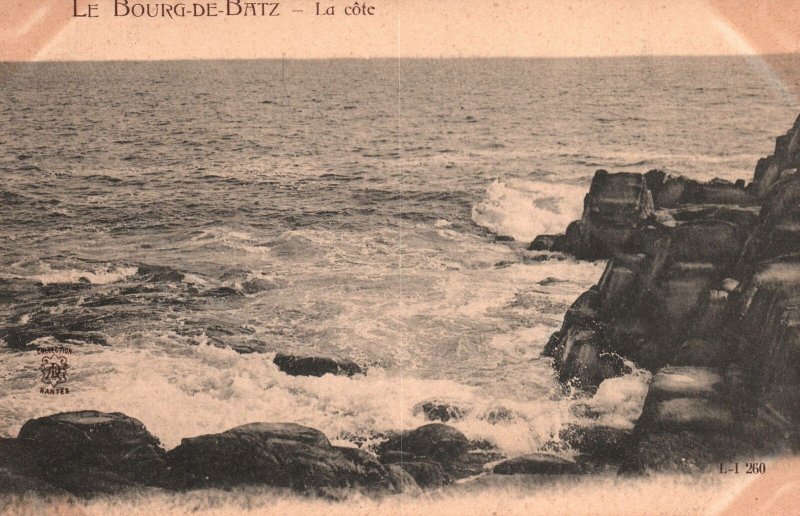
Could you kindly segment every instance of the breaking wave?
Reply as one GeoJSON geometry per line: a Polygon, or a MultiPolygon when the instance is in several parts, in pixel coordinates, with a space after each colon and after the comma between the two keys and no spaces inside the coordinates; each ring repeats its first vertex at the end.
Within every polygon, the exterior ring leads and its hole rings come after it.
{"type": "Polygon", "coordinates": [[[486,188],[486,198],[472,208],[472,220],[479,225],[499,234],[513,237],[517,241],[531,241],[537,234],[557,233],[562,232],[570,222],[580,218],[582,210],[582,201],[586,188],[581,186],[514,179],[502,181],[496,179],[486,188]]]}

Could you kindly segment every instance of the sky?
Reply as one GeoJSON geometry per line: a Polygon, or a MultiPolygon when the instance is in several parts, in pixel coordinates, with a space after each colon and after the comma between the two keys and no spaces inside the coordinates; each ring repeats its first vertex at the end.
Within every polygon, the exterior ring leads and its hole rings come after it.
{"type": "MultiPolygon", "coordinates": [[[[793,26],[800,17],[800,2],[793,0],[545,0],[366,0],[373,8],[374,15],[345,15],[344,9],[355,2],[329,0],[318,2],[322,11],[331,4],[337,10],[335,16],[316,16],[316,0],[288,0],[278,3],[279,16],[156,17],[115,16],[115,3],[150,4],[151,10],[159,4],[206,3],[181,0],[0,0],[0,57],[1,61],[167,59],[386,57],[554,57],[652,55],[728,55],[796,52],[800,50],[800,31],[793,26]],[[89,12],[88,4],[95,4],[94,18],[72,16],[89,12]]],[[[238,2],[244,12],[245,0],[215,0],[219,10],[224,12],[228,1],[238,2]]]]}

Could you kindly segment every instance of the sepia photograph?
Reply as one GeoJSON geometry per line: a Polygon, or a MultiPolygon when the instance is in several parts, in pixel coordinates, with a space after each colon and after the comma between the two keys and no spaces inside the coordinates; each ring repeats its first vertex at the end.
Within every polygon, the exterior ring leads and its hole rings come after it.
{"type": "Polygon", "coordinates": [[[14,515],[210,514],[475,515],[589,515],[800,514],[800,4],[791,0],[353,0],[254,2],[242,0],[0,0],[0,513],[14,515]]]}

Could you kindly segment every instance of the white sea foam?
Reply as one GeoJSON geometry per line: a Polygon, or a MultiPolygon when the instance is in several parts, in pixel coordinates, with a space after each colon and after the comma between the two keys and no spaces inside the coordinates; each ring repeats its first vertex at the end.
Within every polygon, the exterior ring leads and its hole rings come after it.
{"type": "Polygon", "coordinates": [[[580,218],[582,211],[582,200],[587,187],[516,179],[494,180],[487,188],[485,200],[473,206],[472,217],[474,222],[498,234],[511,236],[516,240],[524,242],[532,240],[537,234],[562,233],[570,222],[580,218]]]}
{"type": "MultiPolygon", "coordinates": [[[[210,346],[205,338],[140,334],[139,339],[153,343],[147,347],[127,347],[112,338],[113,354],[100,346],[84,345],[70,355],[69,396],[44,396],[39,393],[35,353],[18,353],[7,356],[8,367],[0,375],[10,394],[2,412],[15,417],[1,417],[0,435],[14,437],[25,420],[57,412],[90,408],[102,411],[119,411],[141,420],[169,448],[176,446],[183,437],[223,431],[237,425],[258,421],[299,423],[322,430],[330,439],[342,441],[353,435],[367,437],[382,432],[416,428],[427,422],[415,406],[427,400],[447,400],[467,413],[462,421],[449,422],[472,439],[488,439],[510,456],[532,452],[553,438],[563,424],[575,420],[569,409],[575,400],[543,397],[532,399],[504,397],[451,380],[418,378],[373,368],[364,376],[293,377],[280,372],[272,362],[273,354],[239,354],[229,349],[210,346]]],[[[606,380],[594,400],[598,412],[610,404],[608,423],[628,428],[638,415],[644,395],[642,378],[632,375],[624,379],[606,380]]],[[[554,381],[543,374],[540,382],[554,381]]]]}
{"type": "Polygon", "coordinates": [[[80,281],[87,281],[93,284],[106,284],[113,283],[134,275],[138,272],[138,267],[134,266],[110,266],[102,267],[92,270],[68,269],[53,269],[47,264],[43,264],[41,272],[27,277],[43,284],[68,283],[76,283],[80,281]]]}
{"type": "Polygon", "coordinates": [[[225,227],[214,227],[202,231],[200,234],[192,238],[191,241],[195,246],[205,246],[211,244],[221,245],[230,249],[242,251],[252,254],[268,254],[270,249],[255,242],[253,235],[247,232],[232,229],[225,227]]]}

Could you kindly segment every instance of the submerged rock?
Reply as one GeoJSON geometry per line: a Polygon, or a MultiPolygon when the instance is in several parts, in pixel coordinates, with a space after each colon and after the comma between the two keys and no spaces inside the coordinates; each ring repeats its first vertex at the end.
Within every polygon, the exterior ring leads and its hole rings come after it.
{"type": "Polygon", "coordinates": [[[158,282],[178,283],[183,281],[185,277],[185,274],[177,270],[167,266],[142,264],[138,266],[138,270],[137,275],[141,277],[144,281],[153,283],[158,282]]]}
{"type": "Polygon", "coordinates": [[[567,248],[565,235],[538,235],[528,246],[527,250],[532,251],[544,251],[561,252],[566,250],[567,248]]]}
{"type": "Polygon", "coordinates": [[[462,408],[447,402],[435,401],[427,401],[415,405],[413,412],[415,416],[420,413],[424,414],[425,419],[429,421],[437,421],[446,422],[451,420],[458,421],[464,417],[465,412],[462,408]]]}
{"type": "Polygon", "coordinates": [[[274,358],[273,362],[282,371],[287,374],[294,376],[323,376],[327,374],[352,376],[358,374],[363,374],[366,372],[358,364],[350,360],[319,356],[302,356],[279,353],[274,358]]]}
{"type": "Polygon", "coordinates": [[[495,242],[513,242],[515,239],[511,236],[499,234],[495,235],[495,242]]]}

